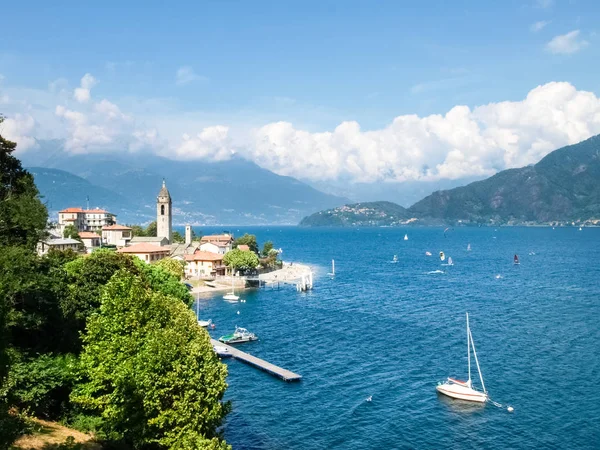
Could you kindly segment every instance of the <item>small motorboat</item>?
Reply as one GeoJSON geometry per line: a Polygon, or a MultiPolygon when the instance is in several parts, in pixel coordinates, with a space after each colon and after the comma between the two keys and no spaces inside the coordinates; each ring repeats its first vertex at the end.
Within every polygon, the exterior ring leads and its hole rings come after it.
{"type": "Polygon", "coordinates": [[[444,252],[442,251],[440,251],[439,256],[440,256],[440,260],[443,261],[445,261],[446,258],[444,252]]]}
{"type": "Polygon", "coordinates": [[[219,345],[213,345],[213,349],[218,356],[222,358],[226,358],[234,356],[229,351],[227,347],[219,345]]]}
{"type": "Polygon", "coordinates": [[[212,321],[211,319],[207,320],[202,320],[198,319],[198,325],[204,328],[206,328],[212,325],[212,321]]]}
{"type": "Polygon", "coordinates": [[[206,281],[204,282],[205,286],[207,286],[213,288],[217,287],[216,286],[215,282],[211,281],[206,281]]]}
{"type": "Polygon", "coordinates": [[[519,258],[517,254],[515,254],[514,257],[513,261],[514,265],[520,265],[520,263],[519,258]]]}
{"type": "Polygon", "coordinates": [[[254,341],[259,339],[255,334],[248,331],[246,328],[236,327],[234,333],[222,336],[218,340],[223,343],[232,345],[230,344],[244,343],[254,341]]]}

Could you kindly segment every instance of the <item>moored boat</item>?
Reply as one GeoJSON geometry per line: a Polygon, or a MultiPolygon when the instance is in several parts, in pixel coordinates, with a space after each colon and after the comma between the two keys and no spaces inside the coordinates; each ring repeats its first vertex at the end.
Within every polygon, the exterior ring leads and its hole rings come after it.
{"type": "Polygon", "coordinates": [[[246,328],[236,327],[234,333],[222,336],[218,340],[223,343],[230,344],[243,343],[258,340],[258,338],[255,334],[248,331],[246,328]]]}
{"type": "Polygon", "coordinates": [[[473,402],[485,403],[489,398],[484,383],[470,329],[469,322],[468,313],[466,314],[467,328],[468,352],[468,380],[464,381],[448,377],[446,381],[438,383],[436,390],[440,393],[453,398],[473,402]],[[472,348],[482,388],[482,391],[475,389],[472,384],[471,375],[471,350],[472,348]]]}

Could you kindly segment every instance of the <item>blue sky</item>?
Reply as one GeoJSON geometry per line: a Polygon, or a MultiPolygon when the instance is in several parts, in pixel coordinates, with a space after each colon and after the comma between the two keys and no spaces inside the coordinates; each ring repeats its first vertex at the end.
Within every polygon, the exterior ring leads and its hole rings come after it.
{"type": "MultiPolygon", "coordinates": [[[[104,2],[100,5],[89,2],[11,2],[3,6],[3,42],[0,51],[0,94],[6,99],[0,107],[8,117],[31,117],[38,137],[67,134],[48,129],[60,127],[56,115],[67,121],[68,115],[55,113],[55,103],[86,115],[86,124],[95,123],[89,109],[91,102],[105,99],[131,120],[131,130],[154,129],[164,138],[158,146],[179,147],[173,140],[210,131],[199,143],[198,158],[254,145],[247,137],[253,130],[280,122],[293,123],[293,139],[301,139],[297,133],[310,133],[313,147],[321,146],[319,133],[332,132],[347,120],[359,123],[361,132],[383,130],[397,117],[415,114],[421,118],[446,113],[459,104],[470,108],[505,101],[522,102],[535,87],[563,80],[578,90],[600,94],[600,79],[597,75],[600,58],[600,4],[593,1],[532,0],[492,2],[470,1],[373,2],[361,1],[243,2],[239,1],[185,2],[167,6],[166,2],[104,2]],[[54,96],[58,90],[76,89],[85,73],[94,77],[92,96],[85,110],[76,110],[77,102],[54,96]],[[226,127],[227,141],[210,150],[205,144],[224,130],[209,127],[226,127]]],[[[277,144],[247,156],[280,173],[286,161],[265,154],[285,145],[278,140],[287,129],[266,137],[277,144]]],[[[392,166],[393,178],[414,177],[425,167],[445,162],[439,155],[424,164],[421,159],[408,171],[392,166]]],[[[362,182],[385,178],[392,163],[388,160],[374,169],[376,177],[354,177],[362,182]]],[[[347,175],[355,176],[349,154],[341,154],[347,175]]],[[[567,131],[564,139],[545,139],[547,147],[571,142],[567,131]]],[[[504,167],[496,163],[483,167],[480,174],[504,167]]],[[[391,148],[401,159],[410,148],[391,148]]],[[[311,167],[300,167],[290,174],[297,176],[311,167]]],[[[446,154],[461,147],[453,144],[444,148],[446,154]]],[[[332,172],[317,177],[337,177],[341,174],[332,172]]],[[[86,145],[84,152],[93,150],[94,145],[86,145]]],[[[353,139],[349,146],[362,145],[353,139]]],[[[182,156],[195,157],[190,150],[182,156]]]]}

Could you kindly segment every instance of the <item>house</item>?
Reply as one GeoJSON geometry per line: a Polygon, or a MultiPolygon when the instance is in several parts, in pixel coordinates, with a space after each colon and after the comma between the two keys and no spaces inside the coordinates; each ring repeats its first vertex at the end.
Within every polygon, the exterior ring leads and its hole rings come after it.
{"type": "Polygon", "coordinates": [[[91,253],[95,249],[101,247],[101,236],[94,232],[83,231],[79,233],[80,238],[84,245],[86,249],[87,253],[91,253]]]}
{"type": "Polygon", "coordinates": [[[169,253],[169,247],[160,246],[147,243],[141,243],[130,246],[121,248],[116,252],[126,254],[135,255],[143,261],[147,263],[155,262],[168,257],[169,253]]]}
{"type": "Polygon", "coordinates": [[[243,245],[238,245],[237,248],[242,251],[250,251],[250,247],[248,245],[242,244],[243,245]]]}
{"type": "Polygon", "coordinates": [[[127,246],[132,238],[132,228],[115,224],[115,225],[104,226],[102,229],[102,240],[104,245],[113,245],[118,247],[122,247],[127,246]]]}
{"type": "Polygon", "coordinates": [[[38,242],[37,247],[37,253],[41,256],[47,254],[50,249],[59,250],[61,251],[70,249],[76,252],[80,251],[82,246],[81,242],[77,240],[69,238],[50,238],[38,242]]]}
{"type": "Polygon", "coordinates": [[[131,245],[135,244],[144,243],[148,243],[159,246],[168,246],[169,242],[168,238],[164,237],[141,236],[134,236],[130,242],[131,245]]]}
{"type": "Polygon", "coordinates": [[[73,224],[78,231],[100,231],[104,226],[108,226],[116,224],[116,216],[109,212],[98,208],[89,210],[85,210],[79,207],[70,207],[58,212],[58,229],[61,234],[63,233],[66,226],[73,224]]]}
{"type": "Polygon", "coordinates": [[[189,255],[185,255],[186,266],[185,271],[186,276],[191,278],[196,277],[213,277],[217,275],[225,275],[225,267],[223,264],[223,255],[205,251],[197,251],[194,253],[189,255]]]}
{"type": "Polygon", "coordinates": [[[202,251],[218,254],[224,255],[226,253],[231,250],[231,244],[227,244],[223,242],[215,241],[217,242],[205,242],[200,245],[199,249],[202,251]]]}
{"type": "Polygon", "coordinates": [[[228,234],[223,234],[219,235],[211,235],[203,236],[200,240],[201,245],[207,243],[211,243],[224,248],[223,254],[226,253],[232,249],[234,240],[232,235],[228,234]]]}

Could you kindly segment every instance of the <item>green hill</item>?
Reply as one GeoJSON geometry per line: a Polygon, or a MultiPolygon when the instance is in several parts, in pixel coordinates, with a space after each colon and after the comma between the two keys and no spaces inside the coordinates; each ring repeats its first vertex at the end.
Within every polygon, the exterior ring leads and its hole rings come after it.
{"type": "Polygon", "coordinates": [[[306,217],[300,222],[300,226],[314,227],[325,226],[338,226],[342,227],[351,226],[394,226],[405,222],[409,217],[407,210],[403,207],[394,203],[385,201],[367,202],[351,204],[319,212],[306,217]]]}
{"type": "Polygon", "coordinates": [[[595,221],[600,219],[600,135],[577,144],[559,149],[549,154],[535,165],[502,171],[487,179],[471,183],[462,187],[434,192],[407,209],[390,202],[359,203],[319,212],[303,219],[300,224],[304,226],[367,226],[396,225],[408,223],[429,224],[451,223],[476,224],[539,224],[595,221]]]}

